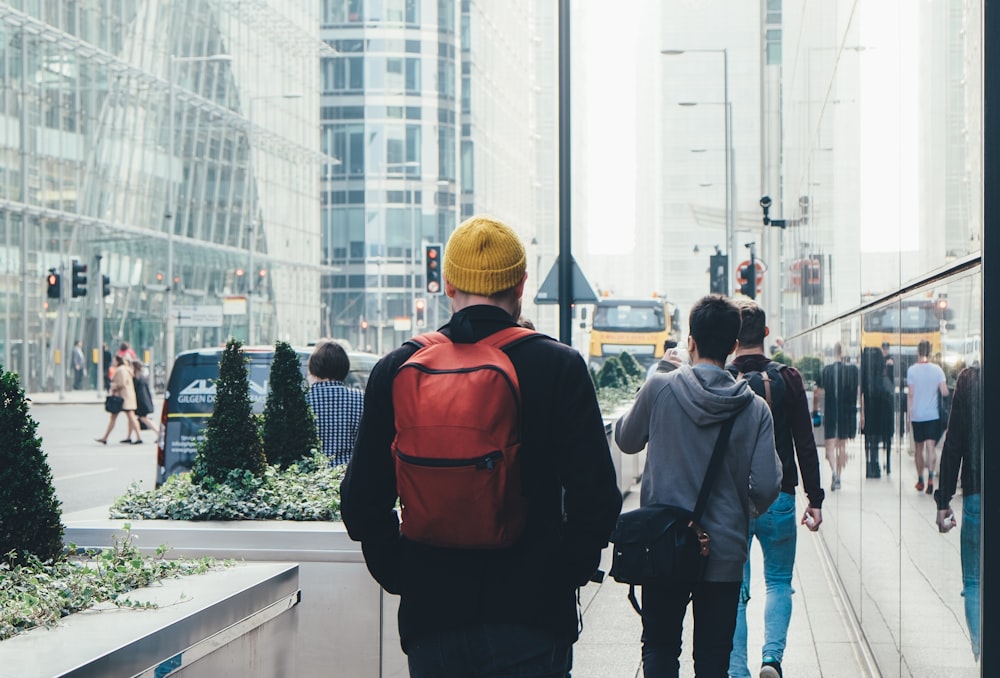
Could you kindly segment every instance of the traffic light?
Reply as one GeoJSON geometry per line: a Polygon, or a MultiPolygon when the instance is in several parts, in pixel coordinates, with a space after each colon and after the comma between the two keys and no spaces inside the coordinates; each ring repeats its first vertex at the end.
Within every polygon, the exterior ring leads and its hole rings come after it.
{"type": "Polygon", "coordinates": [[[720,254],[715,254],[710,256],[710,292],[714,294],[727,294],[726,275],[726,271],[728,267],[728,255],[720,254]]]}
{"type": "Polygon", "coordinates": [[[47,281],[47,297],[51,299],[61,299],[61,275],[54,269],[49,269],[46,279],[47,281]]]}
{"type": "Polygon", "coordinates": [[[441,268],[441,260],[442,244],[428,244],[425,249],[425,286],[427,293],[436,295],[443,293],[443,286],[441,268]]]}
{"type": "Polygon", "coordinates": [[[73,298],[86,296],[87,292],[86,286],[87,282],[87,266],[74,259],[72,262],[72,281],[71,292],[73,298]]]}
{"type": "Polygon", "coordinates": [[[421,328],[425,327],[426,323],[426,300],[422,298],[417,298],[414,303],[415,307],[415,321],[416,327],[421,328]]]}
{"type": "Polygon", "coordinates": [[[367,331],[369,324],[367,320],[363,319],[362,318],[360,325],[361,330],[363,333],[367,331]]]}
{"type": "Polygon", "coordinates": [[[755,266],[751,263],[740,270],[740,277],[743,282],[740,283],[740,292],[751,299],[755,299],[756,295],[756,273],[755,266]]]}
{"type": "Polygon", "coordinates": [[[106,297],[110,295],[110,279],[108,275],[102,273],[102,296],[106,297]]]}

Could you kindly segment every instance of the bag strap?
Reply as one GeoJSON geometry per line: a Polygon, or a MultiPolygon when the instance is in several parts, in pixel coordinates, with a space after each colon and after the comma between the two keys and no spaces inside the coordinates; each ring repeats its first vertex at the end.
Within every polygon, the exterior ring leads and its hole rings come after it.
{"type": "Polygon", "coordinates": [[[717,438],[711,459],[702,484],[692,516],[692,520],[696,523],[699,521],[704,510],[715,478],[721,465],[722,459],[728,443],[735,420],[735,416],[724,422],[717,438]]]}
{"type": "MultiPolygon", "coordinates": [[[[476,343],[492,346],[501,350],[505,350],[513,345],[525,340],[546,335],[520,326],[511,326],[498,331],[483,338],[476,343]]],[[[440,332],[434,331],[415,336],[403,343],[421,348],[436,344],[442,344],[452,342],[447,336],[440,332]]]]}

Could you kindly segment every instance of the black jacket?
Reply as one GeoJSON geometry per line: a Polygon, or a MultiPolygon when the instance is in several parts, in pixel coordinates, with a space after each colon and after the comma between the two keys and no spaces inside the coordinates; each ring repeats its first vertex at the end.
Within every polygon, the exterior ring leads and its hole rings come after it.
{"type": "MultiPolygon", "coordinates": [[[[810,507],[821,509],[825,494],[820,482],[820,463],[813,432],[810,412],[801,375],[795,368],[788,366],[781,370],[786,386],[784,411],[773,413],[775,446],[782,463],[782,492],[794,494],[800,472],[810,507]]],[[[731,366],[744,373],[766,370],[771,360],[762,354],[746,354],[732,360],[731,366]]]]}
{"type": "MultiPolygon", "coordinates": [[[[404,651],[407,643],[423,634],[485,622],[517,623],[542,627],[574,641],[578,635],[575,590],[594,573],[622,504],[605,431],[589,372],[577,350],[546,338],[523,342],[507,350],[519,380],[522,396],[522,478],[529,502],[528,527],[519,542],[505,550],[445,549],[412,542],[400,536],[394,466],[390,448],[395,433],[391,389],[396,369],[417,349],[407,344],[386,355],[373,369],[366,389],[364,410],[353,455],[341,488],[341,515],[352,539],[361,541],[369,571],[388,592],[400,594],[399,629],[404,651]]],[[[474,306],[461,310],[440,330],[457,342],[471,342],[515,324],[508,312],[493,306],[474,306]]]]}

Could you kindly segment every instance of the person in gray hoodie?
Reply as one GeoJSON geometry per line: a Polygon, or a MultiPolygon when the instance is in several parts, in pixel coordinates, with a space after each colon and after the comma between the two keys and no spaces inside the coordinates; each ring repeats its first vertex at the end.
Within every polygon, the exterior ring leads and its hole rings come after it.
{"type": "Polygon", "coordinates": [[[737,381],[724,367],[727,356],[735,350],[741,323],[740,309],[723,295],[709,295],[699,300],[690,311],[687,348],[691,361],[668,373],[656,373],[642,386],[631,409],[616,422],[615,439],[622,452],[632,454],[648,448],[641,484],[640,505],[666,504],[693,510],[722,422],[735,417],[730,440],[700,524],[709,535],[709,553],[704,576],[701,582],[664,581],[642,586],[642,656],[644,676],[678,676],[683,621],[689,601],[693,604],[695,619],[693,652],[695,673],[700,677],[726,677],[731,649],[744,564],[748,555],[747,542],[750,513],[763,514],[779,494],[783,469],[775,448],[772,417],[765,400],[756,395],[744,380],[737,381]]]}

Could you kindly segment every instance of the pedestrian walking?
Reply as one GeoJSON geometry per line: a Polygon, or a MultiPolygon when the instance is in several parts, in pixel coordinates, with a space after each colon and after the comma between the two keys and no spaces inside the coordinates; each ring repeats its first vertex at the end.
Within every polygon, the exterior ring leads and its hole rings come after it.
{"type": "Polygon", "coordinates": [[[687,348],[691,364],[682,364],[669,373],[655,373],[640,389],[630,410],[615,425],[615,439],[620,449],[628,455],[647,449],[645,470],[642,475],[640,506],[664,504],[692,511],[723,424],[732,420],[732,430],[719,473],[699,524],[708,535],[708,553],[703,580],[696,582],[668,579],[642,585],[642,663],[645,677],[677,676],[680,664],[682,625],[689,602],[694,607],[694,669],[697,676],[725,676],[730,662],[752,510],[763,515],[781,491],[782,465],[775,449],[772,416],[765,401],[755,395],[745,380],[737,381],[724,367],[727,356],[735,350],[741,323],[740,309],[723,295],[709,295],[699,300],[690,311],[687,348]]]}
{"type": "Polygon", "coordinates": [[[914,443],[914,458],[917,474],[916,490],[934,494],[934,474],[937,463],[937,453],[936,446],[940,440],[943,431],[939,398],[948,397],[949,393],[944,373],[940,366],[930,361],[931,345],[929,341],[923,340],[918,343],[917,352],[917,362],[910,366],[906,371],[907,393],[907,426],[909,434],[914,443]],[[925,469],[927,473],[927,483],[923,482],[925,469]]]}
{"type": "Polygon", "coordinates": [[[132,361],[133,384],[136,395],[136,417],[139,424],[140,430],[151,430],[156,434],[159,428],[148,416],[155,411],[155,407],[149,380],[146,375],[143,362],[137,359],[132,361]]]}
{"type": "Polygon", "coordinates": [[[586,365],[578,351],[517,324],[527,275],[524,244],[510,227],[491,217],[475,216],[461,224],[449,238],[443,259],[444,288],[454,313],[439,332],[413,339],[382,358],[370,373],[356,446],[341,487],[341,513],[351,539],[360,541],[368,569],[387,592],[399,595],[398,632],[411,676],[569,676],[572,645],[578,637],[578,590],[595,574],[622,504],[595,390],[586,365]],[[441,362],[457,363],[469,354],[487,359],[486,366],[439,370],[441,362]],[[397,499],[402,510],[402,524],[396,513],[397,499]]]}
{"type": "Polygon", "coordinates": [[[861,395],[860,426],[864,439],[866,454],[866,478],[880,478],[883,467],[880,460],[880,448],[885,447],[885,461],[884,468],[887,475],[891,472],[891,443],[893,435],[894,417],[894,388],[888,373],[885,355],[879,347],[868,347],[862,350],[861,366],[860,391],[861,395]]]}
{"type": "Polygon", "coordinates": [[[848,460],[846,448],[847,441],[857,436],[857,408],[859,397],[859,379],[857,366],[848,364],[845,360],[841,343],[837,342],[834,346],[834,362],[824,367],[813,393],[813,411],[822,413],[825,439],[826,457],[831,469],[831,490],[835,491],[841,489],[841,477],[848,460]]]}
{"type": "MultiPolygon", "coordinates": [[[[109,394],[121,397],[123,400],[121,412],[125,414],[128,426],[127,437],[119,442],[127,444],[139,444],[141,440],[138,421],[136,417],[137,402],[133,379],[132,369],[123,356],[117,354],[114,359],[114,372],[110,382],[109,394]],[[134,442],[132,436],[134,432],[135,438],[134,442]]],[[[120,412],[111,412],[107,428],[103,436],[95,441],[106,445],[109,436],[113,431],[120,412]]]]}
{"type": "Polygon", "coordinates": [[[962,520],[960,536],[960,551],[965,615],[970,634],[971,647],[975,660],[979,661],[981,650],[980,630],[981,608],[980,577],[982,449],[983,445],[982,402],[979,366],[964,368],[958,375],[940,463],[939,485],[934,494],[937,508],[936,521],[940,532],[947,533],[956,525],[955,515],[950,505],[960,476],[962,489],[962,520]]]}
{"type": "MultiPolygon", "coordinates": [[[[748,548],[752,547],[755,536],[763,554],[766,595],[764,607],[764,641],[761,651],[760,678],[782,678],[781,668],[792,610],[792,578],[796,555],[797,531],[800,523],[815,533],[822,522],[822,505],[825,495],[820,480],[820,463],[813,433],[809,406],[802,377],[796,369],[768,359],[764,352],[764,340],[769,334],[765,311],[753,300],[738,301],[742,320],[737,351],[727,369],[750,384],[751,388],[768,403],[773,419],[775,446],[782,465],[781,492],[766,512],[750,519],[748,548]],[[796,520],[795,490],[800,476],[809,503],[800,520],[796,520]]],[[[736,625],[729,665],[729,676],[733,678],[750,678],[747,644],[747,605],[750,599],[751,568],[749,558],[744,567],[736,625]]]]}
{"type": "Polygon", "coordinates": [[[346,386],[344,380],[350,370],[350,361],[346,352],[340,344],[332,341],[322,341],[317,344],[308,360],[308,378],[311,384],[306,399],[313,411],[319,436],[323,446],[323,451],[332,466],[347,464],[350,460],[363,411],[363,392],[346,386]]]}

